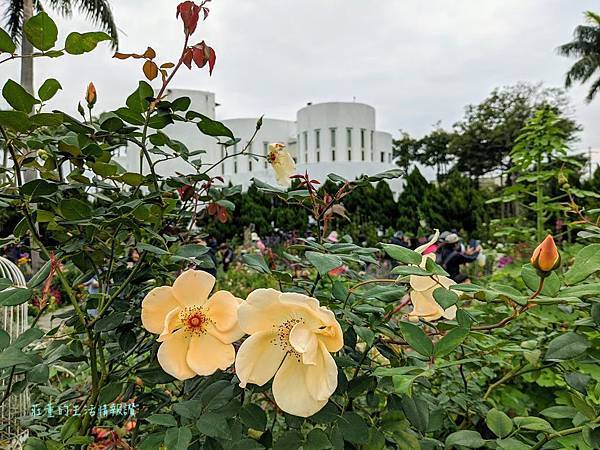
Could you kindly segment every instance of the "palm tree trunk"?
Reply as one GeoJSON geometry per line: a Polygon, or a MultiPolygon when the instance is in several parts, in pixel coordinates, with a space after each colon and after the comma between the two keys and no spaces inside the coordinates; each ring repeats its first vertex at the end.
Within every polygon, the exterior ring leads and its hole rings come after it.
{"type": "MultiPolygon", "coordinates": [[[[34,51],[32,44],[27,39],[24,32],[22,30],[21,53],[23,56],[21,59],[21,86],[30,94],[34,95],[34,64],[32,55],[34,51]]],[[[23,26],[33,15],[33,0],[23,0],[23,26]]],[[[31,248],[31,262],[34,273],[41,268],[43,262],[38,251],[31,248]]],[[[33,180],[37,178],[37,172],[33,169],[25,169],[23,172],[23,179],[25,183],[33,180]]],[[[35,204],[30,205],[35,208],[35,204]]]]}
{"type": "MultiPolygon", "coordinates": [[[[21,60],[21,84],[26,91],[33,95],[33,58],[30,56],[24,56],[21,60]]],[[[33,16],[33,0],[23,0],[23,24],[33,16]]],[[[26,37],[24,32],[22,35],[21,49],[22,55],[31,55],[33,52],[33,47],[26,37]]]]}

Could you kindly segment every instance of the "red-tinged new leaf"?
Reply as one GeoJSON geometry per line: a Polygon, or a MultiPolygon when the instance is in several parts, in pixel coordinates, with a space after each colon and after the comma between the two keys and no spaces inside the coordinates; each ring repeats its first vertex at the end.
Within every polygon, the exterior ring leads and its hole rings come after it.
{"type": "Polygon", "coordinates": [[[199,69],[200,68],[204,67],[206,65],[207,61],[205,57],[205,53],[203,49],[197,46],[193,48],[193,60],[199,69]]]}
{"type": "Polygon", "coordinates": [[[147,79],[151,81],[157,78],[159,72],[158,67],[153,61],[148,60],[144,63],[143,68],[143,72],[147,79]]]}
{"type": "Polygon", "coordinates": [[[216,54],[213,48],[209,47],[207,47],[209,52],[208,60],[209,66],[209,73],[211,76],[216,62],[216,54]]]}
{"type": "Polygon", "coordinates": [[[192,48],[188,48],[184,53],[182,59],[183,64],[185,64],[191,71],[192,66],[193,56],[193,50],[192,48]]]}
{"type": "Polygon", "coordinates": [[[162,69],[169,69],[175,67],[175,64],[170,62],[166,63],[164,63],[159,67],[162,69]]]}
{"type": "Polygon", "coordinates": [[[181,17],[184,24],[184,31],[188,36],[194,33],[196,29],[199,19],[199,15],[201,7],[197,5],[191,1],[186,1],[178,5],[176,17],[182,16],[181,17]]]}

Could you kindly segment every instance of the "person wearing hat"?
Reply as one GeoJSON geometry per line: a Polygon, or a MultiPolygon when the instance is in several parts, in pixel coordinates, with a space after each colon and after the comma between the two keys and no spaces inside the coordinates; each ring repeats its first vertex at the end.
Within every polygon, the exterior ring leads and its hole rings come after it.
{"type": "Polygon", "coordinates": [[[460,265],[476,261],[479,255],[480,247],[474,248],[469,247],[465,252],[461,252],[461,238],[455,233],[450,233],[445,237],[444,244],[445,251],[442,254],[441,264],[448,274],[451,279],[458,283],[462,283],[469,280],[466,275],[460,273],[460,265]]]}

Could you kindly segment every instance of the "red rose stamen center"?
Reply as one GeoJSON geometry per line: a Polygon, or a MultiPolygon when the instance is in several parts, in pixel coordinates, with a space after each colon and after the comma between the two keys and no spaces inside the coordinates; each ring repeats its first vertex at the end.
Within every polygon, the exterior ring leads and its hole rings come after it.
{"type": "Polygon", "coordinates": [[[185,308],[180,314],[180,319],[183,325],[188,332],[195,334],[203,334],[206,330],[207,326],[210,321],[204,312],[201,307],[194,306],[185,308]]]}

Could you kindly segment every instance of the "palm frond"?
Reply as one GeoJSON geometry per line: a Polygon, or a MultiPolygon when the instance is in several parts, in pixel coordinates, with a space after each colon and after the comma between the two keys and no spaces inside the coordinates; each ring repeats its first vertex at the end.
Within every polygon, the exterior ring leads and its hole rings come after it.
{"type": "Polygon", "coordinates": [[[113,49],[118,49],[118,31],[108,0],[73,0],[73,3],[77,5],[79,11],[85,14],[87,18],[91,20],[109,34],[113,40],[112,45],[113,49]]]}
{"type": "Polygon", "coordinates": [[[600,78],[599,78],[591,85],[590,89],[586,98],[586,100],[588,103],[592,101],[597,93],[600,92],[600,78]]]}
{"type": "Polygon", "coordinates": [[[22,27],[23,13],[23,0],[6,0],[2,3],[6,5],[6,11],[3,18],[3,24],[6,28],[6,30],[12,37],[14,39],[18,38],[20,35],[22,27]]]}
{"type": "MultiPolygon", "coordinates": [[[[72,8],[71,0],[45,0],[45,3],[52,9],[58,12],[63,16],[68,18],[71,17],[73,11],[72,8]]],[[[40,4],[41,6],[41,1],[40,4]]]]}

